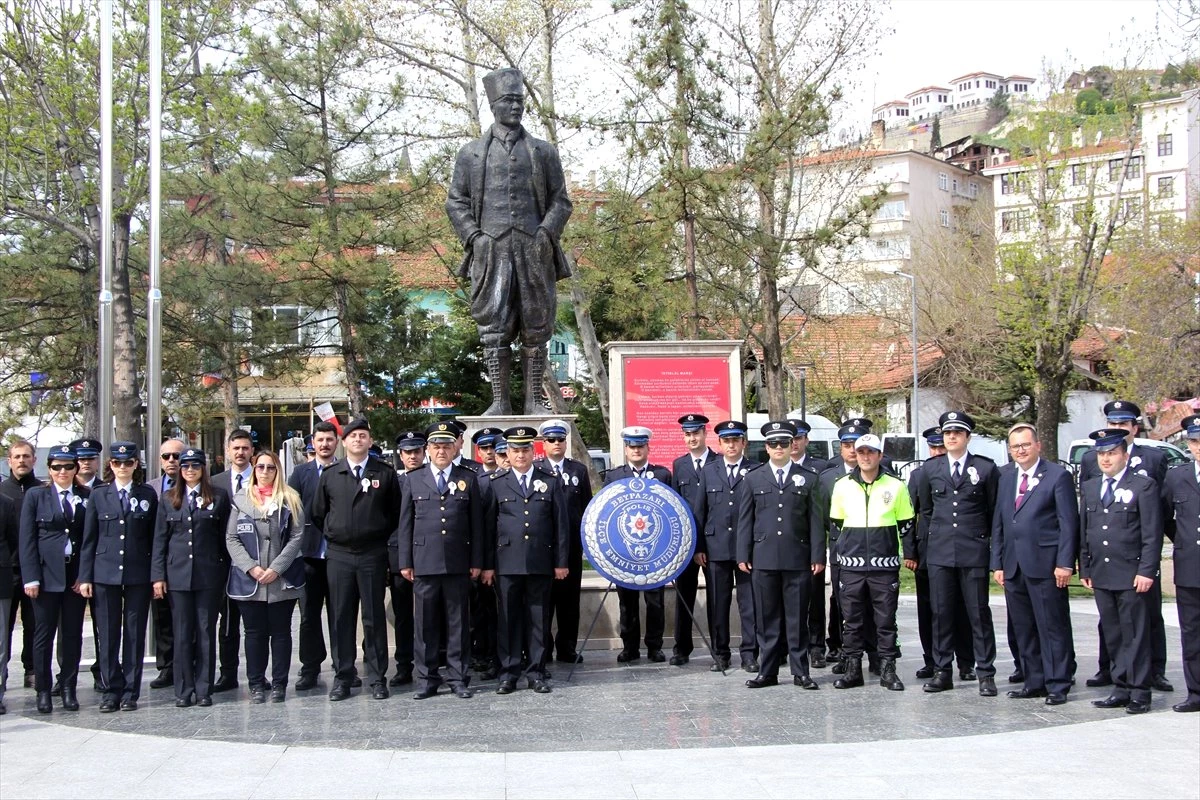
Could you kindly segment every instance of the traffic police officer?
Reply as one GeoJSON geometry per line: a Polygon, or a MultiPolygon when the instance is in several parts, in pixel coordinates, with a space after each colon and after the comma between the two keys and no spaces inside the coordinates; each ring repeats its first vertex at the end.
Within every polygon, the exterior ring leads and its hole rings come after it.
{"type": "Polygon", "coordinates": [[[101,712],[136,711],[141,685],[146,632],[151,596],[151,557],[158,498],[152,486],[133,483],[133,476],[138,465],[138,450],[134,442],[116,441],[109,446],[109,464],[114,476],[113,482],[99,487],[90,496],[86,511],[79,577],[81,595],[86,598],[94,595],[98,630],[97,653],[105,690],[99,707],[101,712]]]}
{"type": "Polygon", "coordinates": [[[768,464],[750,472],[743,481],[743,490],[738,493],[737,553],[739,571],[752,575],[760,665],[757,675],[745,683],[749,689],[775,685],[785,652],[794,684],[806,689],[818,688],[809,673],[808,606],[813,576],[823,573],[827,554],[818,497],[818,473],[791,461],[790,447],[797,430],[792,420],[770,421],[761,427],[769,457],[768,464]]]}
{"type": "Polygon", "coordinates": [[[1181,424],[1194,463],[1177,466],[1169,471],[1163,487],[1164,503],[1168,511],[1166,531],[1173,543],[1173,561],[1187,697],[1184,701],[1173,706],[1175,712],[1200,712],[1200,413],[1184,418],[1181,424]]]}
{"type": "Polygon", "coordinates": [[[515,426],[505,431],[511,468],[491,472],[489,487],[485,495],[488,505],[486,516],[494,533],[496,578],[499,590],[499,635],[500,679],[497,694],[512,694],[520,677],[523,647],[528,651],[528,686],[538,693],[549,693],[551,689],[545,668],[548,650],[546,633],[550,610],[552,580],[564,580],[568,575],[569,548],[568,513],[560,483],[553,474],[534,463],[532,446],[538,431],[530,426],[515,426]]]}
{"type": "MultiPolygon", "coordinates": [[[[709,418],[702,414],[690,413],[679,418],[683,439],[689,451],[674,460],[671,471],[673,489],[683,497],[688,504],[694,517],[703,498],[703,493],[700,487],[700,474],[704,466],[720,457],[707,444],[709,418]]],[[[673,652],[669,663],[674,666],[681,666],[688,663],[693,647],[692,633],[700,567],[694,558],[675,582],[677,593],[675,607],[673,652]]]]}
{"type": "MultiPolygon", "coordinates": [[[[429,466],[408,472],[402,483],[399,524],[392,548],[392,570],[413,585],[416,625],[418,689],[413,699],[425,699],[436,694],[443,678],[439,673],[439,652],[444,651],[447,668],[446,681],[455,695],[464,699],[471,698],[468,667],[470,658],[469,593],[471,580],[482,577],[487,550],[483,508],[475,471],[454,464],[456,434],[444,423],[436,423],[426,428],[425,437],[428,444],[429,466]]],[[[492,576],[490,570],[482,580],[490,584],[492,576]]]]}
{"type": "MultiPolygon", "coordinates": [[[[616,658],[619,663],[627,663],[640,659],[640,599],[644,596],[646,604],[646,628],[645,639],[649,661],[660,662],[667,660],[662,650],[665,628],[664,588],[637,590],[618,586],[617,591],[619,602],[619,625],[623,648],[616,658]]],[[[605,485],[621,479],[637,477],[646,480],[656,480],[670,484],[672,474],[664,467],[649,463],[649,445],[652,434],[649,428],[641,426],[628,426],[621,431],[626,463],[606,471],[604,478],[605,485]]]]}
{"type": "Polygon", "coordinates": [[[1113,664],[1111,672],[1115,687],[1108,698],[1092,702],[1099,708],[1125,707],[1128,714],[1146,713],[1150,707],[1151,670],[1150,621],[1153,596],[1151,589],[1158,580],[1162,540],[1161,494],[1158,483],[1130,469],[1125,429],[1111,428],[1092,432],[1101,477],[1085,481],[1080,488],[1080,579],[1087,588],[1092,589],[1101,619],[1101,627],[1113,664]]]}

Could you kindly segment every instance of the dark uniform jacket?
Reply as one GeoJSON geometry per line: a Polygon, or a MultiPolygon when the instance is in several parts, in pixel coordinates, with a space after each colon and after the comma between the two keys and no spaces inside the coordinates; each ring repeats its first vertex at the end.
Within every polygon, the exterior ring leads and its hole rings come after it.
{"type": "Polygon", "coordinates": [[[819,473],[819,494],[818,501],[822,517],[822,524],[831,549],[837,541],[840,533],[840,527],[829,518],[830,501],[834,483],[844,475],[849,474],[845,471],[844,463],[839,461],[835,464],[826,461],[827,466],[819,473]]]}
{"type": "Polygon", "coordinates": [[[446,494],[438,494],[436,478],[430,466],[426,465],[403,475],[399,525],[392,545],[391,562],[394,572],[412,567],[416,577],[438,575],[467,575],[470,569],[488,569],[487,529],[477,474],[467,467],[449,466],[446,494]]]}
{"type": "Polygon", "coordinates": [[[60,490],[55,484],[30,489],[21,510],[20,554],[22,579],[26,583],[39,582],[41,591],[62,593],[72,587],[78,578],[87,503],[91,491],[79,486],[73,486],[72,491],[76,498],[70,523],[66,518],[62,507],[60,490]],[[68,559],[65,554],[68,538],[71,542],[72,556],[68,559]]]}
{"type": "Polygon", "coordinates": [[[13,524],[13,543],[7,558],[0,552],[0,599],[14,596],[14,585],[19,593],[23,583],[20,574],[19,546],[17,542],[19,538],[20,512],[25,494],[28,490],[44,485],[32,472],[20,481],[11,475],[0,482],[0,496],[8,499],[12,502],[13,524]]]}
{"type": "MultiPolygon", "coordinates": [[[[320,555],[323,535],[321,529],[314,523],[312,515],[313,502],[317,492],[318,478],[318,462],[314,460],[297,466],[289,478],[288,483],[301,497],[305,519],[304,530],[302,536],[301,554],[305,557],[316,558],[320,555]]],[[[325,469],[333,468],[336,462],[325,469]]]]}
{"type": "MultiPolygon", "coordinates": [[[[558,478],[567,504],[569,531],[572,546],[581,548],[581,526],[583,514],[593,495],[587,468],[584,464],[570,458],[564,458],[561,464],[562,473],[558,478]]],[[[534,461],[539,466],[553,474],[554,466],[549,459],[534,461]]]]}
{"type": "Polygon", "coordinates": [[[92,491],[87,507],[79,579],[82,583],[96,583],[116,585],[151,584],[151,559],[158,498],[153,488],[145,484],[133,484],[129,489],[130,499],[122,506],[119,497],[119,491],[115,484],[107,484],[92,491]]]}
{"type": "Polygon", "coordinates": [[[494,567],[499,575],[552,575],[556,568],[567,568],[569,551],[567,509],[560,483],[553,475],[534,463],[528,476],[529,492],[527,497],[522,495],[518,477],[510,468],[490,473],[486,516],[494,533],[495,551],[494,567]]]}
{"type": "Polygon", "coordinates": [[[0,599],[11,599],[14,594],[14,569],[19,561],[19,517],[16,503],[7,496],[0,495],[0,599]]]}
{"type": "Polygon", "coordinates": [[[1200,485],[1197,481],[1195,464],[1185,464],[1173,468],[1168,472],[1162,488],[1163,499],[1168,512],[1164,528],[1173,543],[1174,579],[1176,586],[1200,588],[1200,485]]]}
{"type": "Polygon", "coordinates": [[[755,570],[809,571],[812,564],[825,564],[826,545],[819,501],[818,474],[814,471],[791,463],[784,469],[784,487],[780,488],[775,466],[768,463],[750,472],[743,480],[744,489],[738,496],[737,557],[738,563],[750,563],[755,570]]]}
{"type": "MultiPolygon", "coordinates": [[[[1158,449],[1134,444],[1128,447],[1129,456],[1127,470],[1150,478],[1161,486],[1168,471],[1166,456],[1158,449]]],[[[1094,478],[1102,477],[1102,473],[1098,465],[1096,450],[1092,448],[1085,451],[1081,459],[1079,480],[1080,484],[1094,478]]]]}
{"type": "Polygon", "coordinates": [[[324,471],[319,481],[312,508],[313,523],[323,532],[330,548],[351,552],[362,552],[386,546],[394,534],[398,522],[400,505],[400,485],[396,471],[390,465],[370,456],[364,466],[362,479],[356,479],[348,461],[343,459],[324,471]],[[367,483],[365,491],[362,483],[365,479],[367,483]]]}
{"type": "Polygon", "coordinates": [[[1058,464],[1040,459],[1034,467],[1033,479],[1019,510],[1015,505],[1020,469],[1014,462],[1000,468],[996,507],[993,518],[991,570],[1004,570],[1006,579],[1021,575],[1039,579],[1052,578],[1056,566],[1074,570],[1078,546],[1079,527],[1078,506],[1072,475],[1058,464]]]}
{"type": "MultiPolygon", "coordinates": [[[[700,473],[696,470],[694,457],[688,453],[675,459],[671,468],[672,482],[672,488],[683,497],[694,513],[701,503],[703,498],[700,473]]],[[[722,458],[709,448],[704,461],[705,466],[713,461],[722,458]]]]}
{"type": "Polygon", "coordinates": [[[965,457],[960,480],[954,483],[949,455],[940,455],[925,461],[919,469],[917,509],[920,517],[927,527],[925,563],[944,567],[987,568],[990,562],[990,538],[997,493],[998,469],[993,461],[985,457],[968,453],[965,457]]]}
{"type": "Polygon", "coordinates": [[[1127,469],[1114,489],[1114,499],[1107,509],[1101,502],[1102,478],[1094,478],[1083,483],[1079,502],[1082,537],[1080,552],[1080,577],[1091,579],[1096,588],[1108,590],[1132,590],[1135,575],[1158,579],[1162,540],[1161,491],[1152,479],[1127,469]]]}
{"type": "Polygon", "coordinates": [[[697,552],[706,554],[709,561],[737,561],[737,493],[741,488],[747,475],[760,466],[743,458],[732,488],[730,484],[727,466],[723,457],[706,464],[701,472],[701,488],[702,500],[696,512],[696,521],[698,532],[697,552]]]}
{"type": "Polygon", "coordinates": [[[230,557],[226,545],[227,524],[231,509],[229,496],[223,489],[212,487],[213,498],[210,504],[200,504],[194,513],[190,511],[186,490],[180,509],[175,509],[168,498],[160,498],[153,545],[151,575],[152,581],[166,581],[168,591],[192,591],[219,588],[225,585],[229,574],[230,557]]]}

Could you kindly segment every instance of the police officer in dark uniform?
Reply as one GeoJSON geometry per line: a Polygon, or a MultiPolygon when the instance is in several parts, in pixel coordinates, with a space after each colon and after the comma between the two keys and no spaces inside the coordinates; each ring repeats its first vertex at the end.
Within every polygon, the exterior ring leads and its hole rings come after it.
{"type": "MultiPolygon", "coordinates": [[[[647,610],[645,641],[650,662],[661,662],[667,660],[662,651],[665,628],[664,588],[640,590],[617,587],[620,611],[619,624],[623,648],[617,657],[617,662],[626,663],[640,659],[640,599],[644,596],[647,610]]],[[[665,467],[649,463],[649,445],[652,434],[649,428],[641,426],[628,426],[622,430],[625,464],[606,471],[604,478],[605,485],[621,479],[635,477],[670,484],[671,475],[665,467]]]]}
{"type": "MultiPolygon", "coordinates": [[[[1134,440],[1139,430],[1140,408],[1134,403],[1123,400],[1114,400],[1104,405],[1103,409],[1109,429],[1125,429],[1128,455],[1128,468],[1153,480],[1161,487],[1167,474],[1167,461],[1165,455],[1157,449],[1137,445],[1134,440]]],[[[1166,660],[1166,639],[1161,610],[1161,583],[1156,580],[1151,590],[1150,644],[1152,656],[1151,688],[1163,692],[1173,691],[1173,687],[1165,678],[1166,660]]],[[[1107,639],[1100,628],[1098,667],[1096,675],[1086,680],[1086,685],[1090,687],[1112,686],[1110,653],[1106,650],[1107,639]]],[[[1095,450],[1087,450],[1082,457],[1079,483],[1101,477],[1095,450]]]]}
{"type": "Polygon", "coordinates": [[[554,474],[559,481],[568,507],[569,543],[569,573],[566,579],[554,582],[552,586],[552,615],[557,624],[557,630],[553,640],[557,660],[566,663],[582,662],[582,655],[577,652],[579,628],[583,552],[581,535],[581,524],[584,511],[593,496],[587,467],[582,463],[566,456],[569,423],[558,418],[544,421],[539,428],[545,455],[538,465],[554,474]]]}
{"type": "Polygon", "coordinates": [[[740,655],[743,671],[758,673],[756,620],[750,576],[737,568],[737,492],[747,474],[759,465],[744,460],[747,426],[741,421],[726,420],[713,427],[720,441],[723,457],[707,464],[701,471],[703,499],[696,515],[698,532],[696,562],[706,569],[707,604],[715,661],[710,671],[723,671],[730,666],[730,644],[729,615],[736,586],[741,629],[740,655]]]}
{"type": "Polygon", "coordinates": [[[1111,672],[1115,687],[1108,698],[1092,702],[1099,708],[1125,707],[1127,713],[1138,714],[1149,711],[1152,672],[1150,638],[1153,585],[1158,581],[1162,542],[1162,498],[1159,486],[1150,478],[1130,469],[1125,429],[1111,428],[1090,433],[1102,477],[1086,480],[1080,487],[1080,579],[1086,587],[1093,590],[1109,652],[1114,660],[1111,672]]]}
{"type": "Polygon", "coordinates": [[[479,457],[478,462],[480,466],[479,473],[484,474],[492,472],[498,468],[495,455],[495,447],[497,438],[502,436],[503,429],[488,426],[480,429],[472,435],[472,442],[479,457]]]}
{"type": "Polygon", "coordinates": [[[553,474],[534,463],[532,445],[538,431],[530,426],[515,426],[505,431],[511,468],[496,471],[489,476],[486,518],[494,534],[495,556],[495,575],[499,590],[499,646],[500,668],[498,694],[512,694],[520,677],[523,647],[528,653],[527,685],[537,693],[549,693],[551,689],[545,667],[548,653],[547,626],[550,610],[552,580],[564,580],[568,574],[569,547],[568,514],[560,483],[553,474]]]}
{"type": "MultiPolygon", "coordinates": [[[[388,682],[389,687],[397,687],[412,683],[416,641],[414,585],[412,581],[404,579],[397,570],[393,558],[388,578],[389,592],[395,635],[394,659],[396,664],[396,672],[388,682]]],[[[409,430],[401,433],[394,442],[400,463],[397,471],[402,494],[407,475],[425,466],[427,441],[424,430],[409,430]]],[[[454,425],[452,420],[437,425],[454,425]]]]}
{"type": "MultiPolygon", "coordinates": [[[[103,445],[94,437],[85,436],[71,442],[69,446],[78,456],[79,470],[76,474],[76,483],[90,490],[103,483],[99,470],[99,458],[102,453],[103,445]]],[[[87,599],[86,604],[90,613],[93,641],[97,640],[96,617],[93,599],[87,599]]],[[[102,692],[102,685],[100,681],[100,666],[98,660],[93,662],[90,670],[93,676],[94,686],[98,692],[102,692]]],[[[52,694],[60,694],[60,680],[56,678],[55,685],[52,694]]],[[[156,662],[160,645],[156,641],[156,662]]],[[[61,654],[62,646],[60,642],[59,650],[61,654]]],[[[60,672],[62,665],[59,657],[60,672]]],[[[152,601],[152,615],[154,605],[152,601]]]]}
{"type": "MultiPolygon", "coordinates": [[[[472,670],[486,680],[495,679],[498,669],[497,630],[497,599],[495,582],[484,584],[480,578],[471,581],[470,604],[471,645],[472,670]]],[[[478,472],[481,492],[486,493],[489,482],[486,477],[500,468],[496,454],[498,440],[502,439],[503,429],[487,426],[475,432],[471,438],[479,457],[480,468],[478,472]]]]}
{"type": "Polygon", "coordinates": [[[967,449],[975,421],[963,411],[947,411],[938,419],[947,453],[925,461],[917,487],[919,513],[926,530],[925,555],[932,607],[934,676],[923,686],[925,692],[938,692],[953,688],[952,671],[955,653],[956,619],[965,613],[971,625],[975,668],[980,696],[995,697],[995,635],[988,603],[990,575],[990,540],[999,474],[996,464],[986,457],[970,453],[967,449]]]}
{"type": "Polygon", "coordinates": [[[327,540],[327,566],[337,640],[335,680],[328,699],[334,702],[348,699],[355,675],[357,620],[361,605],[364,636],[364,663],[374,699],[386,699],[389,695],[386,679],[387,649],[387,625],[384,604],[388,567],[388,544],[399,522],[400,488],[395,470],[389,464],[369,456],[371,437],[367,420],[361,418],[350,421],[342,430],[346,457],[322,473],[312,508],[314,522],[324,533],[327,540]]]}
{"type": "Polygon", "coordinates": [[[468,667],[470,656],[469,619],[469,581],[480,578],[488,551],[481,496],[475,471],[454,464],[456,433],[445,423],[435,423],[425,430],[430,466],[406,473],[402,485],[399,524],[392,550],[392,570],[412,584],[416,614],[416,634],[418,689],[413,699],[426,699],[436,694],[443,679],[439,672],[439,652],[444,650],[447,668],[446,681],[455,695],[464,699],[471,698],[468,667]]]}
{"type": "Polygon", "coordinates": [[[105,689],[99,708],[103,713],[136,710],[141,686],[146,633],[151,595],[151,557],[158,498],[152,486],[132,483],[138,463],[138,450],[134,442],[116,441],[109,446],[109,464],[114,476],[113,482],[99,487],[92,493],[87,506],[79,576],[80,592],[85,598],[94,595],[99,637],[96,643],[105,689]]]}
{"type": "Polygon", "coordinates": [[[813,576],[823,572],[827,553],[818,496],[818,474],[813,470],[792,464],[790,450],[797,429],[791,420],[771,421],[761,427],[769,457],[768,463],[746,475],[738,499],[737,548],[739,570],[752,576],[761,667],[755,677],[746,682],[747,688],[760,688],[777,684],[779,669],[786,652],[794,685],[807,689],[818,689],[809,672],[808,606],[813,576]]]}
{"type": "MultiPolygon", "coordinates": [[[[815,668],[823,668],[827,665],[824,632],[826,621],[826,595],[825,582],[827,570],[813,576],[808,605],[809,656],[811,666],[815,668]]],[[[793,464],[807,468],[819,474],[826,468],[827,462],[807,453],[811,428],[808,422],[802,419],[790,419],[796,429],[796,434],[792,441],[790,455],[793,464]]]]}
{"type": "Polygon", "coordinates": [[[1168,510],[1165,528],[1173,543],[1173,561],[1183,660],[1183,666],[1187,695],[1185,700],[1173,706],[1175,712],[1200,712],[1200,414],[1194,414],[1182,420],[1181,425],[1194,463],[1176,466],[1169,471],[1163,486],[1164,505],[1168,510]]]}
{"type": "MultiPolygon", "coordinates": [[[[693,413],[682,416],[678,420],[688,452],[675,459],[671,468],[672,488],[684,498],[695,515],[703,497],[700,480],[701,471],[706,464],[719,458],[718,454],[708,447],[707,439],[709,419],[702,414],[693,413]]],[[[681,666],[687,664],[693,649],[693,620],[700,570],[699,564],[693,559],[675,582],[677,592],[674,623],[674,644],[670,664],[674,666],[681,666]]]]}
{"type": "MultiPolygon", "coordinates": [[[[873,427],[873,422],[870,418],[854,417],[840,422],[839,433],[842,429],[853,428],[860,431],[860,436],[870,432],[873,427]]],[[[844,466],[848,463],[845,450],[841,449],[826,462],[826,468],[837,466],[844,466]]],[[[897,474],[893,461],[889,456],[884,455],[880,465],[882,471],[895,475],[897,474]]],[[[852,465],[846,472],[852,471],[852,465]]]]}
{"type": "Polygon", "coordinates": [[[467,430],[466,424],[456,419],[451,419],[446,422],[451,425],[456,437],[454,444],[455,455],[452,462],[454,466],[463,467],[477,473],[481,471],[482,463],[463,453],[465,442],[464,437],[467,430]]]}
{"type": "Polygon", "coordinates": [[[173,677],[177,707],[210,706],[216,656],[216,622],[229,573],[230,559],[226,544],[226,529],[231,508],[228,494],[212,485],[207,477],[205,451],[189,448],[180,453],[179,478],[173,487],[160,496],[152,556],[151,576],[155,596],[162,600],[169,592],[174,636],[174,656],[173,677]]]}
{"type": "Polygon", "coordinates": [[[68,444],[52,448],[46,459],[52,481],[48,485],[30,489],[21,510],[20,555],[25,594],[33,601],[35,618],[34,657],[36,708],[41,713],[51,713],[51,653],[57,636],[61,633],[59,648],[60,661],[59,674],[63,709],[79,710],[76,692],[82,645],[82,630],[85,602],[78,590],[79,555],[81,551],[87,500],[91,491],[75,484],[77,465],[76,455],[68,444]]]}

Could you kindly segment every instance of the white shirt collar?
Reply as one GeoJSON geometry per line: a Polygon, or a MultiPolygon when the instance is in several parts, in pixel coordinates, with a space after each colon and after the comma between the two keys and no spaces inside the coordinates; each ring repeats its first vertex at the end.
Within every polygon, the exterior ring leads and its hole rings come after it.
{"type": "Polygon", "coordinates": [[[346,462],[352,472],[357,468],[362,467],[365,471],[365,467],[369,459],[369,455],[368,458],[360,462],[356,462],[352,461],[348,456],[346,462]]]}
{"type": "MultiPolygon", "coordinates": [[[[443,471],[437,467],[431,462],[429,462],[428,466],[435,480],[443,471]]],[[[445,467],[444,471],[446,474],[446,479],[449,480],[450,473],[454,466],[453,463],[445,467]]]]}
{"type": "Polygon", "coordinates": [[[523,478],[527,478],[532,473],[533,469],[532,464],[527,471],[523,472],[518,471],[516,468],[511,468],[512,473],[519,481],[523,478]]]}
{"type": "Polygon", "coordinates": [[[128,484],[122,485],[114,480],[113,486],[115,490],[119,492],[123,490],[130,493],[133,486],[132,481],[128,484]]]}
{"type": "Polygon", "coordinates": [[[564,466],[565,462],[565,458],[559,461],[555,461],[547,457],[544,462],[552,469],[557,469],[561,472],[565,472],[564,466]]]}
{"type": "MultiPolygon", "coordinates": [[[[1128,469],[1128,465],[1114,476],[1110,476],[1113,482],[1112,485],[1115,491],[1116,486],[1120,483],[1128,469]]],[[[1101,494],[1103,494],[1104,488],[1104,481],[1109,479],[1109,476],[1101,474],[1101,494]]]]}

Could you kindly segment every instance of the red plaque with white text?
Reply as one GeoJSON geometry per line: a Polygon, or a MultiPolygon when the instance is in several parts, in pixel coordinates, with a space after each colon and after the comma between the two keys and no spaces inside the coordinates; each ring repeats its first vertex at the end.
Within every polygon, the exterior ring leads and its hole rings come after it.
{"type": "MultiPolygon", "coordinates": [[[[677,419],[685,413],[700,413],[708,417],[713,424],[731,417],[730,371],[727,357],[715,356],[691,357],[629,357],[624,360],[625,393],[624,400],[624,425],[640,425],[650,428],[653,433],[651,448],[651,462],[669,466],[674,459],[686,451],[677,419]]],[[[709,445],[716,448],[717,438],[709,426],[709,445]]]]}

